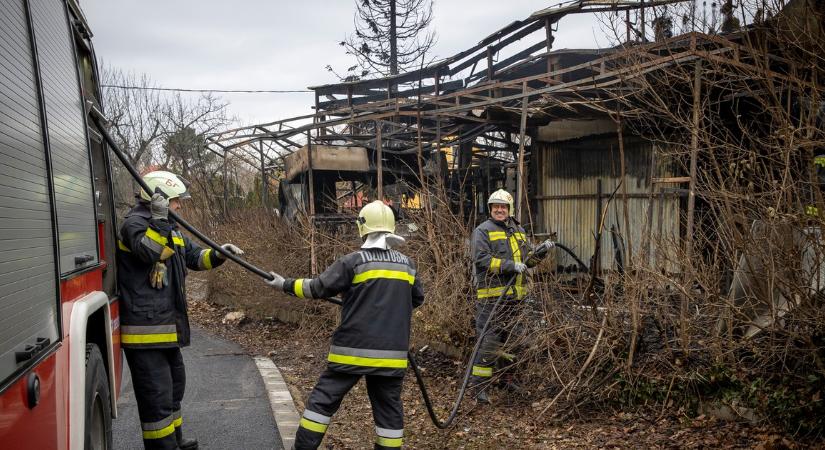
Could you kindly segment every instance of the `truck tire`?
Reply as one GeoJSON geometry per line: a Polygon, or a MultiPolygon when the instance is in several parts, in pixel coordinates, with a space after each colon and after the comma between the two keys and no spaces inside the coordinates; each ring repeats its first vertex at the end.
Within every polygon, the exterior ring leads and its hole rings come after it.
{"type": "Polygon", "coordinates": [[[110,450],[112,446],[112,422],[109,384],[102,356],[100,350],[96,344],[86,344],[85,411],[84,450],[110,450]]]}

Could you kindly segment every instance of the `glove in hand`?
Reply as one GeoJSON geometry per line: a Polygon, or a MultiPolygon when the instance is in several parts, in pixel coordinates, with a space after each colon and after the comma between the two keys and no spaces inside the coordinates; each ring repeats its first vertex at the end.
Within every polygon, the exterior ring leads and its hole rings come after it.
{"type": "Polygon", "coordinates": [[[150,211],[152,219],[159,220],[168,220],[169,201],[161,192],[157,192],[152,195],[150,205],[150,211]]]}
{"type": "Polygon", "coordinates": [[[278,274],[274,272],[269,273],[273,276],[273,280],[265,280],[266,284],[277,289],[283,290],[283,286],[285,281],[285,278],[278,274]]]}
{"type": "Polygon", "coordinates": [[[514,268],[515,272],[520,274],[524,272],[528,268],[526,264],[520,262],[516,262],[515,264],[514,262],[514,268]]]}
{"type": "MultiPolygon", "coordinates": [[[[238,247],[230,243],[226,243],[220,247],[225,250],[231,254],[237,256],[243,255],[244,251],[238,247]]],[[[217,256],[222,259],[226,259],[226,257],[221,253],[217,251],[217,256]]]]}

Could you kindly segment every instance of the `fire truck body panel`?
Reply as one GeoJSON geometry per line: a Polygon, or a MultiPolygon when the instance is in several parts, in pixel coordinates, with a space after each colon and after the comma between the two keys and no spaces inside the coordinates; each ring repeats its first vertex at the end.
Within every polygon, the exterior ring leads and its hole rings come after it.
{"type": "Polygon", "coordinates": [[[106,400],[113,417],[117,414],[116,403],[122,372],[114,251],[116,245],[114,207],[109,159],[99,135],[87,120],[86,103],[100,104],[97,72],[88,29],[75,0],[4,0],[0,13],[0,448],[31,449],[83,449],[86,431],[87,391],[87,345],[96,345],[102,354],[110,396],[106,400]]]}

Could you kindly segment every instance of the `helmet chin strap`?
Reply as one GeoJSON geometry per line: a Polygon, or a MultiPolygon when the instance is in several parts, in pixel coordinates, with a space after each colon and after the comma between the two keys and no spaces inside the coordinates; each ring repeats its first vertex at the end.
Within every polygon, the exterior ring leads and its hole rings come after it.
{"type": "Polygon", "coordinates": [[[377,248],[386,250],[400,246],[406,242],[404,238],[400,236],[387,232],[375,232],[367,235],[364,242],[361,247],[364,249],[377,248]]]}

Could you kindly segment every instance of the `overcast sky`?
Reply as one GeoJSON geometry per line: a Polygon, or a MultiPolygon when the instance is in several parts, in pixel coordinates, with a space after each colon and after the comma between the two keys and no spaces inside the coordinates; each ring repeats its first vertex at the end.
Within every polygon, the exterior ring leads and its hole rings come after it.
{"type": "MultiPolygon", "coordinates": [[[[160,87],[196,89],[238,89],[289,90],[335,82],[335,77],[324,69],[329,63],[341,73],[355,62],[338,44],[353,28],[354,0],[79,0],[92,29],[98,59],[106,65],[149,76],[160,87]]],[[[433,26],[439,38],[434,51],[437,58],[446,57],[470,47],[493,32],[516,20],[524,19],[533,12],[558,3],[534,0],[435,0],[433,26]]],[[[218,94],[230,103],[231,112],[244,124],[260,123],[310,113],[314,98],[311,93],[287,94],[218,94]]],[[[591,14],[566,16],[559,24],[554,48],[593,48],[606,43],[595,17],[591,14]]]]}

